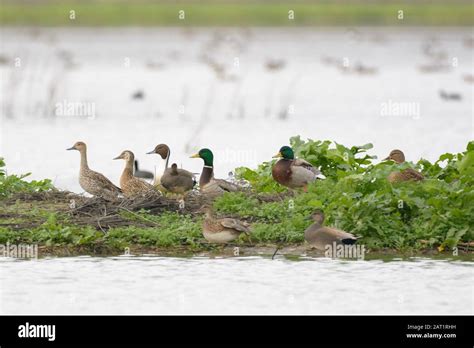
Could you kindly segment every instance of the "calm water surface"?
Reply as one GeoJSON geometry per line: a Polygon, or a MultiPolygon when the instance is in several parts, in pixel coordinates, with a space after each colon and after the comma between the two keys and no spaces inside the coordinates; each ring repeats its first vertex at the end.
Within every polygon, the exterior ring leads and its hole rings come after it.
{"type": "Polygon", "coordinates": [[[50,258],[28,261],[0,258],[0,314],[89,314],[300,314],[364,314],[368,313],[391,314],[473,314],[474,275],[473,262],[423,259],[384,261],[380,260],[364,261],[343,261],[320,258],[316,259],[304,258],[299,261],[291,261],[282,257],[274,260],[260,257],[222,258],[201,258],[139,257],[124,256],[103,258],[95,257],[50,258]]]}

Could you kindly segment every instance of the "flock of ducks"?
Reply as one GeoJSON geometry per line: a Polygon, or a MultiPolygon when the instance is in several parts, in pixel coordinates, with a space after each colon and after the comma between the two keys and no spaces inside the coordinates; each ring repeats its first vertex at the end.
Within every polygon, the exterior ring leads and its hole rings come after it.
{"type": "MultiPolygon", "coordinates": [[[[165,144],[160,144],[147,154],[158,154],[165,162],[165,168],[161,176],[156,176],[153,185],[137,177],[138,166],[132,151],[125,150],[113,160],[121,159],[125,161],[125,166],[120,178],[120,187],[115,186],[112,182],[103,175],[90,169],[87,160],[87,145],[80,140],[66,150],[76,150],[80,152],[80,161],[79,184],[87,193],[113,202],[121,195],[127,198],[144,197],[160,197],[164,191],[179,195],[183,200],[187,192],[193,190],[197,183],[193,173],[179,168],[175,162],[169,168],[170,148],[165,144]]],[[[303,159],[297,159],[291,147],[284,145],[274,157],[280,159],[272,166],[272,177],[278,183],[291,189],[301,189],[306,190],[307,185],[320,178],[321,172],[311,164],[303,159]]],[[[205,213],[202,228],[203,237],[210,243],[225,244],[232,242],[243,233],[250,236],[250,227],[246,222],[231,218],[216,218],[213,214],[211,206],[207,203],[198,212],[205,213]]],[[[326,246],[334,243],[351,245],[357,241],[357,237],[348,232],[324,226],[324,214],[321,210],[317,210],[310,216],[314,223],[305,230],[305,240],[313,247],[319,250],[324,250],[326,246]]],[[[199,188],[200,194],[212,200],[226,192],[242,191],[242,187],[234,183],[214,177],[214,155],[210,149],[204,148],[190,158],[201,158],[204,164],[199,180],[199,188]]],[[[411,168],[407,168],[400,171],[390,173],[387,178],[390,183],[405,181],[419,181],[424,179],[422,174],[411,168]]],[[[401,150],[393,150],[385,160],[391,160],[399,164],[405,162],[405,156],[401,150]]]]}

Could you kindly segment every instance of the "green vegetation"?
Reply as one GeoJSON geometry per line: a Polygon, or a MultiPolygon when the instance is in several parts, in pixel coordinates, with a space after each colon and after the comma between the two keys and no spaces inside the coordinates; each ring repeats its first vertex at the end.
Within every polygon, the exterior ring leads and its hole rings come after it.
{"type": "Polygon", "coordinates": [[[46,191],[52,189],[52,185],[51,180],[47,179],[39,181],[34,181],[28,182],[23,179],[29,176],[31,173],[24,174],[19,176],[15,175],[7,175],[5,168],[5,164],[4,159],[0,157],[0,198],[9,196],[15,193],[22,192],[41,192],[46,191]]]}
{"type": "MultiPolygon", "coordinates": [[[[389,248],[398,250],[419,249],[433,246],[452,247],[461,241],[472,241],[474,236],[474,142],[469,143],[465,152],[457,154],[444,154],[433,164],[423,158],[414,166],[427,177],[423,182],[405,182],[391,185],[387,180],[388,173],[413,166],[409,163],[397,164],[390,161],[374,164],[366,151],[372,148],[371,144],[351,148],[329,141],[303,141],[298,137],[293,137],[290,142],[298,157],[304,158],[314,165],[321,168],[327,178],[310,185],[307,193],[300,193],[277,202],[263,204],[255,199],[248,199],[241,194],[227,194],[216,202],[215,206],[219,211],[258,221],[254,226],[253,238],[258,241],[303,242],[302,232],[311,222],[304,220],[314,208],[321,208],[326,212],[326,224],[352,232],[363,237],[361,242],[374,249],[389,248]]],[[[256,190],[263,193],[281,192],[285,190],[271,179],[271,162],[261,164],[258,169],[239,168],[237,172],[240,177],[249,181],[256,190]]]]}
{"type": "MultiPolygon", "coordinates": [[[[258,247],[277,244],[298,245],[304,242],[303,230],[312,222],[306,219],[315,208],[324,209],[327,225],[347,230],[362,237],[360,242],[373,251],[387,250],[405,253],[447,249],[474,239],[474,141],[467,145],[466,151],[456,154],[442,154],[434,164],[422,158],[415,164],[410,163],[396,164],[390,161],[376,161],[368,152],[373,145],[347,147],[330,141],[303,140],[293,136],[290,143],[297,157],[304,158],[322,170],[327,178],[309,185],[307,192],[289,190],[274,182],[271,177],[271,167],[274,161],[263,163],[256,169],[240,168],[236,170],[239,177],[249,181],[253,188],[252,192],[228,193],[216,200],[213,205],[218,214],[243,218],[252,223],[252,244],[258,247]],[[421,182],[404,182],[391,185],[387,180],[388,173],[412,167],[422,172],[426,179],[421,182]]],[[[63,198],[32,200],[17,198],[18,192],[32,193],[41,191],[60,193],[54,190],[48,180],[28,183],[23,180],[24,176],[7,176],[2,168],[0,172],[0,244],[38,243],[42,248],[65,248],[77,253],[121,253],[128,247],[149,250],[181,250],[192,252],[217,249],[206,242],[201,234],[201,216],[197,214],[183,214],[169,211],[159,214],[146,210],[132,211],[125,209],[120,211],[120,224],[106,225],[105,229],[92,218],[92,223],[78,219],[71,213],[68,205],[70,198],[65,192],[63,198]]],[[[236,244],[249,245],[244,236],[236,244]]]]}
{"type": "Polygon", "coordinates": [[[203,2],[193,1],[185,1],[178,3],[170,1],[106,1],[38,1],[32,2],[16,1],[2,1],[0,8],[0,20],[3,25],[24,25],[69,26],[120,26],[125,25],[140,26],[274,26],[381,25],[403,26],[412,25],[472,25],[474,21],[474,10],[470,1],[386,1],[379,3],[368,1],[337,2],[323,1],[218,1],[208,0],[203,2]],[[403,21],[398,18],[398,10],[404,10],[403,21]],[[289,10],[294,11],[294,20],[288,20],[289,10]],[[181,10],[185,11],[185,18],[181,20],[178,16],[181,10]],[[70,19],[70,10],[75,11],[75,19],[70,19]]]}

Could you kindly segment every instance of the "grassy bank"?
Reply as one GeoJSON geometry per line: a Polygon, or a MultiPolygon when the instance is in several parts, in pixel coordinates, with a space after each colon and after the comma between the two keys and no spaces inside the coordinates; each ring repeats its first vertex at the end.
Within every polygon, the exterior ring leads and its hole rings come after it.
{"type": "MultiPolygon", "coordinates": [[[[271,177],[272,162],[262,163],[257,169],[237,168],[237,174],[252,185],[252,191],[226,194],[214,202],[214,209],[219,215],[237,217],[252,224],[251,240],[242,237],[234,243],[248,254],[267,253],[278,245],[283,246],[283,252],[302,254],[308,249],[304,242],[304,230],[311,222],[305,218],[316,208],[322,208],[327,216],[327,224],[350,231],[361,237],[360,242],[371,252],[394,253],[412,255],[445,253],[452,256],[454,247],[460,253],[472,251],[474,230],[474,142],[469,143],[465,152],[457,154],[444,154],[434,163],[421,159],[416,164],[375,161],[369,153],[371,145],[347,147],[328,141],[304,141],[295,136],[290,142],[297,154],[320,168],[327,178],[310,185],[307,192],[291,191],[275,183],[271,177]],[[387,180],[388,173],[412,166],[424,173],[425,181],[390,184],[387,180]]],[[[175,199],[166,197],[153,201],[122,201],[113,203],[55,190],[49,181],[26,182],[22,176],[7,175],[0,162],[0,244],[38,244],[41,252],[61,255],[76,254],[122,254],[128,247],[131,252],[153,252],[170,255],[190,255],[202,253],[232,254],[233,246],[225,248],[208,244],[201,234],[202,215],[197,212],[202,203],[200,194],[194,193],[187,197],[185,209],[181,209],[175,199]]]]}
{"type": "Polygon", "coordinates": [[[284,1],[265,2],[245,1],[208,1],[203,2],[185,1],[180,3],[170,2],[158,2],[92,1],[86,2],[74,1],[62,2],[46,1],[32,2],[2,1],[0,8],[0,22],[5,25],[50,26],[217,26],[320,26],[381,25],[402,26],[417,25],[440,26],[466,26],[474,24],[474,8],[469,1],[444,2],[416,1],[385,1],[381,2],[365,1],[340,2],[284,1]],[[70,19],[70,10],[74,10],[75,19],[70,19]],[[294,19],[289,19],[289,11],[294,11],[294,19]],[[400,10],[403,10],[403,19],[398,18],[400,10]],[[184,18],[179,17],[180,11],[184,11],[184,18]]]}

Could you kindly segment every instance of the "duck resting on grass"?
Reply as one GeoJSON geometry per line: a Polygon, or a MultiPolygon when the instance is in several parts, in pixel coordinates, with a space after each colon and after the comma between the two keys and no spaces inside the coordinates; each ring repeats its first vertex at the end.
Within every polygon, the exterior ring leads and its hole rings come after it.
{"type": "Polygon", "coordinates": [[[126,164],[124,169],[120,178],[120,185],[122,190],[125,197],[130,198],[134,198],[140,196],[160,196],[159,192],[155,190],[154,186],[138,178],[133,175],[134,163],[134,153],[128,150],[124,150],[119,156],[113,158],[114,160],[121,159],[125,160],[126,164]]]}
{"type": "Polygon", "coordinates": [[[201,210],[201,212],[205,212],[205,219],[203,220],[202,229],[203,235],[206,240],[211,243],[222,244],[226,244],[231,242],[238,238],[243,232],[249,236],[250,230],[248,224],[237,219],[229,218],[215,218],[212,213],[212,210],[210,206],[204,206],[201,210]]]}
{"type": "Polygon", "coordinates": [[[333,245],[334,241],[337,245],[341,244],[346,245],[350,245],[355,244],[358,238],[352,234],[345,231],[336,229],[331,227],[323,227],[324,218],[325,218],[324,214],[321,210],[317,209],[313,213],[310,218],[315,222],[305,230],[305,240],[313,247],[321,251],[325,251],[327,245],[333,245]]]}
{"type": "MultiPolygon", "coordinates": [[[[388,179],[389,182],[393,183],[405,181],[420,181],[424,179],[423,175],[417,171],[411,168],[408,168],[398,172],[393,172],[389,174],[388,179]]],[[[405,158],[404,153],[400,150],[396,149],[391,151],[388,157],[383,160],[391,160],[396,163],[400,164],[405,162],[405,158]]]]}
{"type": "Polygon", "coordinates": [[[213,198],[221,195],[226,192],[235,192],[239,191],[239,186],[222,179],[214,179],[213,153],[210,149],[204,148],[197,153],[191,156],[191,158],[199,158],[203,159],[204,163],[200,178],[199,183],[200,190],[203,195],[213,198]]]}
{"type": "Polygon", "coordinates": [[[164,171],[161,177],[157,177],[155,181],[155,187],[160,185],[170,192],[180,194],[182,195],[186,192],[193,189],[193,188],[196,183],[193,173],[183,169],[179,169],[176,163],[172,164],[171,168],[168,168],[168,166],[170,155],[170,151],[169,147],[165,144],[158,144],[153,151],[148,152],[148,154],[156,154],[160,155],[163,160],[166,160],[165,167],[164,171]]]}
{"type": "Polygon", "coordinates": [[[273,158],[281,158],[273,165],[272,172],[273,179],[282,185],[292,189],[299,188],[306,188],[308,184],[316,180],[321,173],[318,169],[314,167],[308,162],[302,159],[295,159],[294,153],[291,147],[287,146],[283,146],[273,158]]]}
{"type": "Polygon", "coordinates": [[[103,175],[90,169],[88,165],[87,156],[87,147],[85,143],[81,141],[77,141],[72,147],[66,150],[76,150],[80,152],[81,158],[80,162],[79,183],[82,188],[89,194],[111,201],[115,200],[122,191],[103,175]]]}

